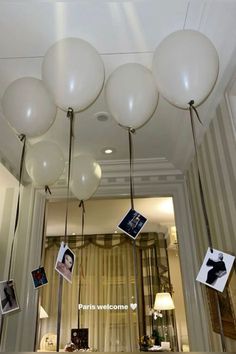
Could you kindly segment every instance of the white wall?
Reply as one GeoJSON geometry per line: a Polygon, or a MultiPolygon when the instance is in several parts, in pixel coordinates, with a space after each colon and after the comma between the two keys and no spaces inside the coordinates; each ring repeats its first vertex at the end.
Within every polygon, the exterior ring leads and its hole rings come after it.
{"type": "MultiPolygon", "coordinates": [[[[226,101],[224,98],[219,106],[207,132],[199,149],[199,157],[201,176],[209,221],[211,234],[213,243],[213,248],[219,249],[227,253],[236,254],[236,191],[236,138],[234,134],[233,123],[230,116],[226,101]]],[[[196,161],[194,161],[189,168],[187,175],[188,187],[191,205],[193,225],[195,232],[195,242],[199,265],[199,269],[209,244],[207,238],[206,229],[199,197],[198,180],[196,170],[196,161]]],[[[221,351],[219,336],[212,331],[207,302],[205,297],[205,311],[208,315],[208,325],[210,330],[212,342],[212,351],[221,351]]],[[[227,351],[236,351],[236,341],[226,337],[227,351]]],[[[204,296],[206,296],[205,291],[205,286],[198,284],[197,287],[200,288],[204,296]]]]}

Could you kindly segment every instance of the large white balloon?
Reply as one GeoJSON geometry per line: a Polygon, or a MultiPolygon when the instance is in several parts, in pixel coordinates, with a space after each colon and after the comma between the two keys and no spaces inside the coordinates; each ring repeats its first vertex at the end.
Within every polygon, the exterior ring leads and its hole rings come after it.
{"type": "Polygon", "coordinates": [[[153,58],[153,72],[159,92],[167,100],[174,105],[181,108],[189,108],[188,104],[190,100],[194,100],[196,106],[201,104],[207,97],[213,88],[217,78],[219,69],[219,61],[217,52],[211,41],[204,35],[197,31],[191,30],[180,30],[171,34],[164,39],[156,49],[153,58]]]}
{"type": "Polygon", "coordinates": [[[41,80],[30,77],[24,77],[26,78],[21,78],[14,81],[9,85],[4,94],[2,100],[2,106],[4,115],[12,127],[20,134],[24,134],[28,137],[32,137],[41,135],[47,131],[54,121],[56,114],[56,107],[50,94],[41,80]]]}
{"type": "Polygon", "coordinates": [[[50,185],[57,181],[62,174],[64,170],[65,164],[65,160],[62,151],[56,143],[49,141],[40,141],[29,148],[25,156],[25,163],[26,169],[33,182],[37,186],[43,186],[50,185]]]}
{"type": "Polygon", "coordinates": [[[80,200],[86,200],[90,198],[96,191],[99,185],[101,178],[102,173],[100,165],[96,161],[91,155],[87,154],[81,154],[72,159],[71,189],[74,195],[80,200]]]}
{"type": "Polygon", "coordinates": [[[151,71],[142,65],[135,63],[127,63],[117,68],[109,77],[105,86],[105,95],[109,110],[118,123],[122,126],[132,128],[139,128],[147,122],[154,112],[158,101],[158,91],[151,71]]]}
{"type": "Polygon", "coordinates": [[[81,111],[90,105],[98,96],[102,88],[104,80],[104,66],[100,56],[94,47],[93,47],[87,42],[78,38],[65,38],[60,40],[50,47],[44,58],[42,66],[42,76],[43,80],[52,94],[57,106],[67,111],[70,106],[75,111],[81,111]]]}

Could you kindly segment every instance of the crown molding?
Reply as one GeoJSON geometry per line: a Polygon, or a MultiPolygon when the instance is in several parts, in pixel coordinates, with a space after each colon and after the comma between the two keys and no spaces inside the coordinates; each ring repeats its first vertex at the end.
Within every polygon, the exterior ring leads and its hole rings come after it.
{"type": "MultiPolygon", "coordinates": [[[[140,195],[149,191],[151,194],[152,189],[161,186],[168,184],[183,183],[184,179],[184,176],[182,172],[174,167],[166,158],[151,158],[149,159],[135,159],[133,165],[133,179],[135,194],[140,195]]],[[[98,197],[112,196],[116,195],[125,196],[129,195],[130,191],[130,166],[128,160],[114,160],[110,161],[98,161],[102,169],[102,176],[100,184],[94,196],[95,198],[98,197]]],[[[67,178],[66,180],[67,172],[67,168],[63,175],[51,188],[52,195],[47,197],[51,199],[65,198],[67,194],[67,178]]],[[[73,198],[72,194],[70,197],[73,198]]],[[[166,193],[166,191],[162,193],[166,193]]]]}

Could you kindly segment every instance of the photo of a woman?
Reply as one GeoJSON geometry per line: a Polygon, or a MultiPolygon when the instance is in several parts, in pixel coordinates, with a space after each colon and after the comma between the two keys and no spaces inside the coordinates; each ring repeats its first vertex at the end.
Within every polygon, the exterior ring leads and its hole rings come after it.
{"type": "Polygon", "coordinates": [[[55,268],[57,272],[61,274],[64,278],[70,282],[72,282],[72,277],[75,259],[75,254],[71,251],[69,247],[62,242],[61,245],[58,255],[55,268]]]}
{"type": "Polygon", "coordinates": [[[2,315],[19,309],[19,305],[18,305],[15,293],[14,284],[13,280],[8,280],[10,281],[6,281],[0,282],[0,301],[2,315]]]}

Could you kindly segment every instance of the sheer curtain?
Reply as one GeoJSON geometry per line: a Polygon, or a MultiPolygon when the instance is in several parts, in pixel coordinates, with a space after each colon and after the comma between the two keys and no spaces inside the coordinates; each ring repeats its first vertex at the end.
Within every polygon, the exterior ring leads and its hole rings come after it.
{"type": "MultiPolygon", "coordinates": [[[[83,240],[78,236],[69,238],[69,246],[76,255],[72,284],[64,280],[63,282],[61,333],[60,339],[62,348],[71,340],[71,329],[82,328],[89,328],[89,347],[104,352],[135,351],[139,349],[139,337],[145,334],[151,335],[154,328],[158,326],[161,333],[160,323],[154,322],[150,310],[153,306],[156,292],[160,291],[163,286],[169,292],[170,284],[165,237],[164,233],[149,233],[140,235],[136,242],[135,248],[130,238],[123,235],[86,235],[83,240]],[[123,309],[108,309],[107,306],[123,306],[123,309]],[[80,303],[81,310],[77,310],[80,303]],[[134,255],[137,260],[134,264],[134,255]]],[[[41,289],[41,304],[48,313],[49,318],[41,321],[40,338],[47,333],[56,334],[57,322],[57,305],[59,276],[54,268],[62,237],[47,237],[44,265],[49,283],[41,289]]]]}
{"type": "MultiPolygon", "coordinates": [[[[87,237],[85,242],[78,239],[68,244],[76,255],[76,261],[74,269],[72,284],[63,281],[62,309],[61,332],[61,349],[70,341],[72,327],[73,328],[85,328],[89,328],[89,347],[102,352],[131,351],[138,349],[138,335],[136,310],[133,310],[129,304],[136,304],[133,253],[132,244],[123,237],[95,236],[97,237],[87,237]],[[119,306],[120,310],[116,309],[107,309],[108,306],[119,306]],[[78,303],[82,308],[78,311],[78,303]]],[[[59,249],[60,241],[54,239],[48,243],[45,256],[45,268],[49,283],[42,290],[41,299],[41,303],[49,315],[48,319],[42,320],[40,337],[47,333],[52,333],[56,334],[57,316],[57,294],[59,275],[54,269],[57,255],[59,249]]]]}

